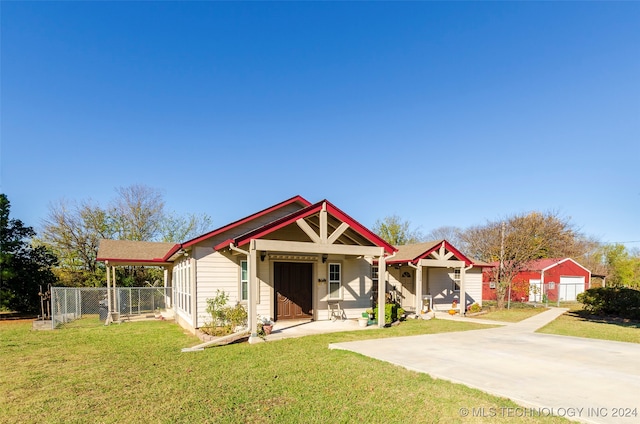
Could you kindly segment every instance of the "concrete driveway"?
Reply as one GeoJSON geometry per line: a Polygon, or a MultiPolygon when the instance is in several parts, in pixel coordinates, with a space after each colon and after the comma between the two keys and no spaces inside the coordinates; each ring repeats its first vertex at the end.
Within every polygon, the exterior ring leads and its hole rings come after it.
{"type": "Polygon", "coordinates": [[[331,344],[329,348],[348,350],[439,378],[466,385],[492,394],[511,399],[524,407],[515,409],[482,410],[483,405],[466,405],[464,399],[460,400],[460,418],[495,414],[496,418],[526,416],[562,416],[576,421],[598,423],[640,423],[640,344],[617,342],[533,333],[539,328],[561,315],[565,309],[553,308],[519,323],[491,329],[331,344]]]}

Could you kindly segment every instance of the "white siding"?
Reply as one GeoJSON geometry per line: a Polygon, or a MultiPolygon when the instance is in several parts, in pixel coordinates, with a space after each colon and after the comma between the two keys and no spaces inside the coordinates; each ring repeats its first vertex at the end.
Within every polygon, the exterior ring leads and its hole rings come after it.
{"type": "MultiPolygon", "coordinates": [[[[326,263],[318,262],[318,279],[328,279],[328,263],[342,263],[342,298],[340,305],[347,318],[351,319],[360,317],[362,313],[371,307],[371,298],[372,281],[370,277],[370,263],[363,259],[342,259],[334,258],[330,256],[326,263]]],[[[318,310],[316,316],[318,320],[325,320],[329,318],[327,306],[328,292],[328,282],[317,283],[317,279],[314,280],[315,294],[315,298],[318,299],[317,306],[318,310]]]]}
{"type": "MultiPolygon", "coordinates": [[[[433,305],[434,309],[439,310],[449,309],[454,299],[459,301],[461,292],[452,290],[452,283],[454,276],[454,268],[428,268],[427,292],[424,294],[431,294],[433,298],[433,305]]],[[[482,304],[482,273],[480,268],[472,268],[471,270],[467,270],[465,274],[465,283],[466,299],[467,305],[474,303],[482,304]]]]}
{"type": "Polygon", "coordinates": [[[233,305],[239,300],[239,257],[223,255],[219,252],[213,252],[212,249],[204,247],[196,247],[194,256],[198,258],[196,280],[197,278],[197,327],[202,326],[210,319],[206,311],[207,305],[207,299],[216,297],[217,290],[223,291],[229,295],[229,304],[233,305]]]}
{"type": "Polygon", "coordinates": [[[258,264],[258,287],[259,285],[258,294],[259,302],[257,306],[257,314],[263,316],[274,318],[274,308],[272,299],[273,286],[271,282],[272,280],[272,266],[269,260],[262,261],[258,258],[257,262],[258,264]]]}
{"type": "Polygon", "coordinates": [[[478,305],[482,306],[482,268],[473,268],[470,270],[466,271],[465,281],[466,283],[465,287],[467,299],[468,304],[478,303],[478,305]]]}
{"type": "Polygon", "coordinates": [[[447,309],[450,308],[454,299],[459,299],[459,292],[452,291],[453,269],[449,268],[428,268],[427,293],[431,295],[433,299],[433,308],[437,310],[447,309]]]}

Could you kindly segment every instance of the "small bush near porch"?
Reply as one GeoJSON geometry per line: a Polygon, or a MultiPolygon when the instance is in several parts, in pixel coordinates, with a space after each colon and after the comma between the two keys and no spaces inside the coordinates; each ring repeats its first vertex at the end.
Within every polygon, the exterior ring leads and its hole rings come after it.
{"type": "Polygon", "coordinates": [[[227,305],[229,297],[224,291],[217,290],[216,296],[207,300],[207,306],[206,311],[210,314],[210,318],[206,325],[200,328],[201,331],[212,336],[223,336],[231,334],[239,328],[247,326],[247,320],[248,316],[247,312],[243,306],[239,304],[232,306],[227,305]]]}
{"type": "MultiPolygon", "coordinates": [[[[514,403],[462,386],[439,380],[350,352],[329,350],[328,343],[375,337],[477,329],[480,325],[439,320],[406,322],[394,328],[329,334],[250,345],[243,343],[192,353],[180,353],[180,349],[200,342],[174,323],[161,321],[138,322],[107,326],[96,320],[78,320],[55,332],[31,332],[31,323],[0,324],[0,416],[0,422],[23,423],[58,422],[74,423],[97,422],[109,423],[138,422],[190,423],[195,422],[239,423],[296,422],[463,422],[459,408],[490,408],[515,407],[514,403]]],[[[519,418],[517,423],[536,422],[561,422],[558,418],[519,418]]],[[[473,422],[492,422],[496,419],[477,417],[473,422]]]]}

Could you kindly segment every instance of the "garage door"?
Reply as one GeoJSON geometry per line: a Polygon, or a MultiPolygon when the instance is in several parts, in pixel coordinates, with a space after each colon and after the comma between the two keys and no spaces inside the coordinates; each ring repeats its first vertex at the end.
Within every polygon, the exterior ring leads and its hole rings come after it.
{"type": "Polygon", "coordinates": [[[565,301],[575,301],[578,294],[584,292],[585,286],[585,277],[583,276],[580,277],[572,276],[570,277],[560,277],[560,283],[559,292],[560,300],[565,301]]]}

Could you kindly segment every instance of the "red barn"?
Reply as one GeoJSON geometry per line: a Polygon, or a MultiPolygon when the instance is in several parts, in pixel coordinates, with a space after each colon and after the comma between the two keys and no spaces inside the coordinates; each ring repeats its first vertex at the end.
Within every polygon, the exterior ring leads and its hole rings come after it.
{"type": "MultiPolygon", "coordinates": [[[[571,258],[547,258],[531,262],[513,278],[511,290],[511,300],[516,301],[532,301],[541,302],[545,300],[555,302],[559,300],[564,301],[575,301],[578,294],[590,287],[591,272],[571,258]]],[[[496,300],[495,284],[491,270],[486,270],[483,274],[483,300],[496,300]]]]}

